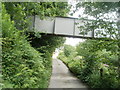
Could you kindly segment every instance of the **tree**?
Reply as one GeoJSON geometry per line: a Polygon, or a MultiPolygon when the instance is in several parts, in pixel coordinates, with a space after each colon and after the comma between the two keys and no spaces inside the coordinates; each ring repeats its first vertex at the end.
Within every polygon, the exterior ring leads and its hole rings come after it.
{"type": "Polygon", "coordinates": [[[26,17],[33,15],[39,15],[41,19],[43,19],[47,16],[53,16],[51,17],[58,16],[66,16],[68,11],[70,10],[67,2],[4,2],[4,4],[8,13],[10,14],[11,19],[15,21],[15,24],[16,28],[21,29],[19,30],[28,29],[29,21],[30,20],[26,17]]]}
{"type": "MultiPolygon", "coordinates": [[[[84,18],[89,19],[90,17],[94,18],[90,21],[87,21],[87,22],[84,27],[81,27],[80,31],[82,31],[86,30],[87,32],[92,30],[93,31],[94,29],[95,33],[93,33],[97,36],[101,36],[105,38],[108,37],[114,39],[117,44],[118,42],[118,49],[117,47],[118,53],[117,52],[118,58],[118,68],[119,78],[120,76],[120,52],[119,54],[120,50],[120,32],[119,34],[120,29],[118,28],[120,24],[119,23],[118,21],[117,23],[117,15],[119,11],[120,6],[120,2],[92,2],[94,3],[88,2],[78,2],[78,4],[76,6],[76,10],[80,9],[79,8],[79,7],[83,7],[85,9],[84,11],[84,15],[85,13],[86,17],[81,17],[79,18],[84,18]]],[[[103,40],[105,40],[104,38],[103,40]]]]}
{"type": "Polygon", "coordinates": [[[96,36],[109,37],[114,39],[118,39],[119,36],[118,31],[119,31],[117,27],[117,15],[116,17],[118,9],[118,8],[120,5],[120,3],[118,2],[93,2],[94,3],[88,2],[79,2],[76,6],[77,10],[81,7],[85,8],[84,9],[84,15],[80,17],[81,19],[84,18],[88,19],[88,21],[86,21],[87,23],[86,22],[84,27],[81,27],[80,31],[84,30],[85,32],[85,30],[88,31],[94,30],[96,32],[94,33],[96,36]],[[89,20],[90,18],[91,20],[89,20]],[[92,19],[91,18],[92,16],[92,19]]]}

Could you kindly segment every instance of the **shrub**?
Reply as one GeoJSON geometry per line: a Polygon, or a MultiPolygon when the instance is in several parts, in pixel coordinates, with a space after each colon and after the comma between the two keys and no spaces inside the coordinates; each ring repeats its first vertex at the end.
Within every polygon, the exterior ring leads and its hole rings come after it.
{"type": "MultiPolygon", "coordinates": [[[[75,57],[69,56],[64,55],[64,51],[63,49],[63,53],[59,55],[60,59],[64,62],[67,63],[68,68],[80,79],[87,84],[91,88],[119,88],[120,86],[120,81],[118,71],[118,58],[117,53],[119,52],[114,52],[110,49],[108,51],[108,47],[107,47],[103,45],[110,44],[110,46],[109,47],[113,48],[114,45],[116,45],[116,43],[110,42],[91,40],[86,40],[85,42],[81,43],[76,47],[77,55],[73,56],[75,57]],[[102,42],[103,46],[99,44],[102,42]],[[113,43],[111,44],[109,43],[113,43]]],[[[69,48],[67,48],[68,50],[69,52],[69,48]]],[[[74,53],[73,51],[72,53],[74,53]]]]}
{"type": "Polygon", "coordinates": [[[2,53],[2,65],[3,83],[3,88],[11,88],[9,87],[18,88],[47,88],[48,82],[48,74],[46,69],[44,65],[43,64],[43,58],[41,56],[42,54],[35,50],[26,39],[26,36],[23,35],[21,31],[17,30],[14,26],[14,22],[10,20],[10,17],[6,12],[3,4],[2,13],[2,24],[3,22],[2,28],[3,32],[2,53]]]}

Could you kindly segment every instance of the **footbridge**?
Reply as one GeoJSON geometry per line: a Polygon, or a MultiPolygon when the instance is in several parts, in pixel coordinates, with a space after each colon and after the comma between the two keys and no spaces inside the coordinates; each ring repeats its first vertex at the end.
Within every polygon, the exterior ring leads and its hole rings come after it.
{"type": "Polygon", "coordinates": [[[92,39],[91,38],[97,39],[102,38],[110,38],[109,34],[108,36],[103,36],[97,33],[103,30],[83,30],[81,27],[85,26],[86,22],[87,24],[88,22],[89,21],[89,23],[93,21],[93,20],[87,20],[86,18],[86,20],[68,17],[46,17],[46,18],[42,20],[38,15],[34,15],[36,16],[30,16],[31,25],[30,26],[30,30],[32,33],[34,29],[35,32],[45,33],[51,35],[63,36],[68,37],[84,38],[86,39],[88,38],[92,39]]]}

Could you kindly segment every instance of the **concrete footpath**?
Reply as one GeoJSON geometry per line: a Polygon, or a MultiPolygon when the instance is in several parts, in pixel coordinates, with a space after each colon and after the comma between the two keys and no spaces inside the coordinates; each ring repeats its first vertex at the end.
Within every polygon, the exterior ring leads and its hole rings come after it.
{"type": "Polygon", "coordinates": [[[86,86],[77,78],[71,73],[65,64],[61,61],[57,59],[53,59],[52,65],[53,69],[52,74],[50,81],[49,88],[86,88],[86,89],[83,90],[87,90],[87,87],[88,86],[86,86]]]}

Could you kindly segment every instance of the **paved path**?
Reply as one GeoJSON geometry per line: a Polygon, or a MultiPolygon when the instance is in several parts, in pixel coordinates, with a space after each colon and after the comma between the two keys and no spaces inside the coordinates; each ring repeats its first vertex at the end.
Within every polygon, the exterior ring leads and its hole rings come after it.
{"type": "MultiPolygon", "coordinates": [[[[78,79],[70,72],[65,64],[61,61],[57,59],[54,59],[53,62],[53,67],[52,65],[53,69],[52,74],[50,81],[49,88],[87,88],[84,84],[81,83],[79,79],[78,79]]],[[[84,89],[86,90],[88,89],[84,89]]]]}

